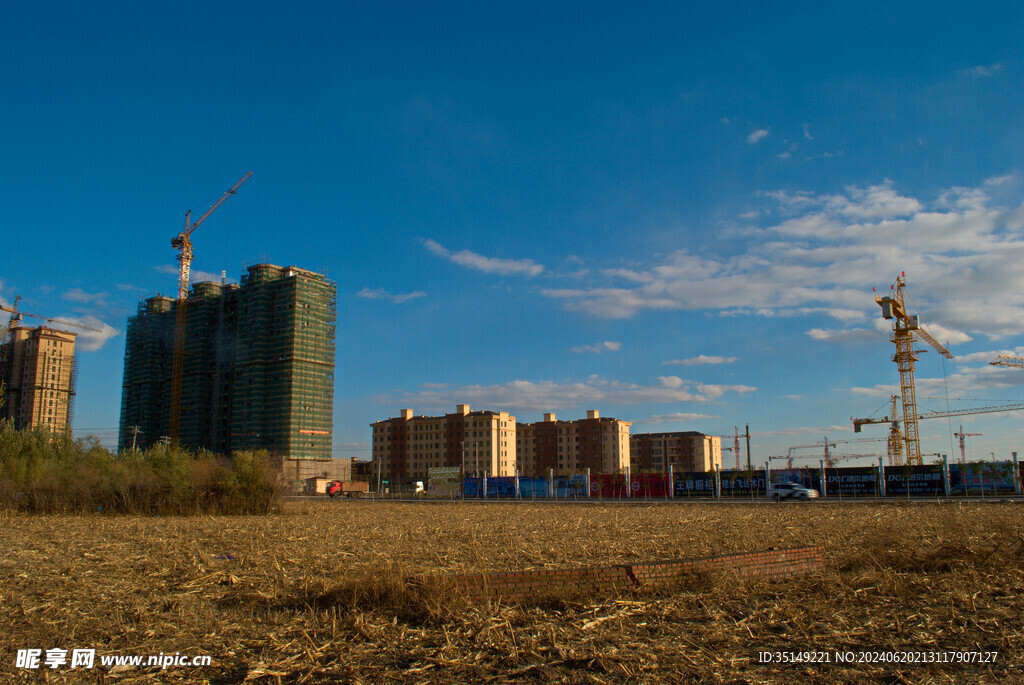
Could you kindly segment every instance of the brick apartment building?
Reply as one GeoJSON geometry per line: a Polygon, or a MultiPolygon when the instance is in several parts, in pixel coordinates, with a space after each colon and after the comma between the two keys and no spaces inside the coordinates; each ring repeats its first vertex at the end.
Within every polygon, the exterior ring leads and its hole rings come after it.
{"type": "Polygon", "coordinates": [[[516,438],[519,475],[530,476],[548,476],[552,469],[556,475],[568,475],[585,472],[589,468],[592,474],[623,472],[630,463],[630,422],[599,416],[598,410],[589,410],[586,418],[573,421],[558,421],[554,413],[544,414],[544,421],[516,425],[516,438]]]}
{"type": "Polygon", "coordinates": [[[713,471],[716,467],[721,468],[721,438],[694,431],[634,434],[630,439],[630,463],[633,471],[667,471],[670,464],[676,472],[702,472],[713,471]]]}
{"type": "Polygon", "coordinates": [[[516,468],[516,419],[507,412],[471,411],[469,404],[457,405],[457,412],[438,416],[413,416],[413,409],[402,409],[400,415],[373,423],[373,459],[380,469],[380,479],[398,483],[407,483],[411,481],[427,481],[430,467],[459,467],[466,475],[513,476],[516,468]]]}

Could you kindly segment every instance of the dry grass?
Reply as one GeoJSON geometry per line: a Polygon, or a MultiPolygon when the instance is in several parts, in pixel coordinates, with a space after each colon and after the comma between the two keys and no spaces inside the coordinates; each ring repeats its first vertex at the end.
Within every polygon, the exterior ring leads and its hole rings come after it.
{"type": "Polygon", "coordinates": [[[454,682],[958,682],[1024,681],[1024,575],[1021,550],[1024,508],[1015,504],[607,505],[535,504],[415,504],[336,501],[289,505],[281,515],[252,517],[33,516],[0,512],[0,616],[5,664],[0,664],[0,680],[41,679],[41,673],[13,669],[17,648],[96,647],[104,654],[209,654],[214,668],[127,671],[82,679],[66,668],[49,673],[50,682],[209,682],[213,683],[454,682]],[[809,544],[825,545],[830,571],[776,584],[737,585],[724,578],[702,578],[670,595],[610,598],[560,598],[533,605],[458,607],[441,595],[412,597],[402,579],[418,573],[569,567],[700,556],[809,544]],[[999,651],[995,666],[862,664],[853,666],[759,665],[757,651],[940,650],[999,651]]]}

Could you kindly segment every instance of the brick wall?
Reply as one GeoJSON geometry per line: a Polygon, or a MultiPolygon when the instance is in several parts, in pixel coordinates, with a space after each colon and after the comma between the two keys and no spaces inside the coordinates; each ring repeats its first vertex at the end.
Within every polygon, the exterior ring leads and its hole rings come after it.
{"type": "MultiPolygon", "coordinates": [[[[471,601],[494,599],[522,599],[547,595],[600,595],[619,594],[639,590],[653,590],[670,587],[697,575],[708,574],[715,575],[730,574],[747,579],[759,578],[772,579],[783,578],[822,569],[824,565],[823,547],[777,549],[741,554],[716,556],[699,559],[651,562],[607,567],[470,574],[461,574],[428,580],[448,585],[459,595],[471,601]]],[[[411,581],[415,584],[426,584],[427,578],[411,581]]]]}

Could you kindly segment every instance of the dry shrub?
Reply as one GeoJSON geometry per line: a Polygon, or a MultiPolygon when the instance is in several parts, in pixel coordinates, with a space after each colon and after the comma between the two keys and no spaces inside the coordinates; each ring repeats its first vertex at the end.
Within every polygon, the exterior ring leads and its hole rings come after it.
{"type": "Polygon", "coordinates": [[[161,515],[207,513],[255,514],[275,511],[283,495],[266,453],[244,451],[227,460],[205,452],[194,455],[182,449],[158,445],[144,452],[132,450],[115,456],[93,439],[73,440],[67,435],[50,433],[43,429],[17,432],[10,421],[0,422],[0,507],[35,513],[78,513],[95,512],[161,515]]]}

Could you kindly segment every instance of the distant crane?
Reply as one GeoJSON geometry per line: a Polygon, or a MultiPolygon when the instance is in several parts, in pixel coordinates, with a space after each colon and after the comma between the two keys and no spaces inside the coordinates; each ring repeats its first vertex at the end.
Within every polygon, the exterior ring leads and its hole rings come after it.
{"type": "MultiPolygon", "coordinates": [[[[32,318],[36,318],[63,327],[71,327],[101,333],[102,330],[76,322],[22,311],[18,309],[18,303],[21,297],[15,296],[12,308],[0,304],[0,311],[5,311],[11,314],[7,327],[0,330],[0,345],[10,342],[12,333],[19,325],[23,317],[27,316],[32,318]]],[[[0,358],[0,381],[11,371],[10,366],[13,362],[13,350],[9,350],[7,359],[0,358]],[[8,371],[3,371],[6,366],[8,371]]],[[[9,394],[15,389],[8,387],[4,387],[6,383],[0,382],[0,408],[9,401],[9,394]]],[[[67,424],[70,428],[71,420],[71,407],[69,399],[68,408],[67,424]]],[[[73,394],[73,388],[68,391],[69,398],[73,394]]],[[[74,361],[72,356],[70,360],[72,365],[72,374],[74,361]]]]}
{"type": "Polygon", "coordinates": [[[172,386],[170,412],[170,435],[172,444],[177,444],[179,434],[186,316],[186,305],[188,292],[190,267],[193,255],[193,249],[190,237],[195,230],[252,176],[252,172],[248,171],[238,182],[227,191],[203,214],[191,225],[191,209],[186,213],[184,230],[171,240],[172,247],[178,250],[179,271],[178,294],[177,298],[172,373],[172,386]]]}
{"type": "Polygon", "coordinates": [[[891,402],[890,415],[880,418],[858,419],[852,419],[855,434],[861,432],[862,425],[876,423],[890,423],[890,431],[887,440],[887,450],[888,462],[890,466],[903,465],[903,441],[900,426],[898,402],[899,404],[899,396],[893,394],[890,398],[891,402]]]}
{"type": "MultiPolygon", "coordinates": [[[[76,322],[25,312],[18,309],[18,303],[21,297],[16,295],[14,299],[13,307],[7,307],[0,304],[0,311],[10,312],[11,316],[6,331],[7,335],[17,327],[23,316],[39,319],[51,323],[63,326],[68,326],[96,332],[102,332],[102,330],[95,328],[76,322]]],[[[0,342],[5,342],[5,340],[0,340],[0,342]]]]}
{"type": "Polygon", "coordinates": [[[787,467],[792,469],[792,464],[793,458],[792,454],[794,450],[801,449],[824,448],[824,460],[827,468],[832,468],[833,464],[833,457],[829,451],[829,447],[836,447],[836,442],[830,442],[826,436],[824,441],[811,445],[793,446],[787,449],[787,467]]]}
{"type": "Polygon", "coordinates": [[[738,472],[742,468],[741,464],[740,447],[740,437],[738,431],[738,426],[734,426],[734,450],[736,461],[736,469],[738,472]]]}
{"type": "Polygon", "coordinates": [[[958,437],[961,457],[960,462],[962,466],[966,465],[965,437],[981,436],[981,433],[964,433],[962,425],[961,424],[959,432],[953,434],[957,439],[958,437]]]}
{"type": "MultiPolygon", "coordinates": [[[[892,400],[892,407],[890,415],[882,417],[851,419],[854,427],[854,432],[859,433],[863,425],[885,423],[890,423],[889,452],[890,465],[902,465],[898,450],[902,444],[897,407],[898,396],[893,395],[892,400]]],[[[916,416],[917,420],[923,420],[949,417],[1024,410],[1024,403],[1009,404],[983,407],[971,409],[952,410],[947,412],[930,412],[916,416]]]]}
{"type": "Polygon", "coordinates": [[[735,453],[736,467],[736,471],[742,470],[741,461],[740,443],[739,439],[738,426],[734,426],[734,447],[723,447],[722,451],[731,451],[735,453]]]}
{"type": "Polygon", "coordinates": [[[904,291],[906,286],[905,272],[898,277],[891,289],[894,294],[884,297],[874,296],[882,311],[883,318],[893,321],[893,335],[891,339],[895,343],[896,353],[892,359],[897,363],[900,376],[903,416],[903,442],[906,448],[906,462],[918,466],[921,462],[914,370],[917,351],[913,349],[915,335],[926,342],[943,356],[952,359],[953,355],[932,336],[920,327],[919,315],[908,313],[904,291]]]}

